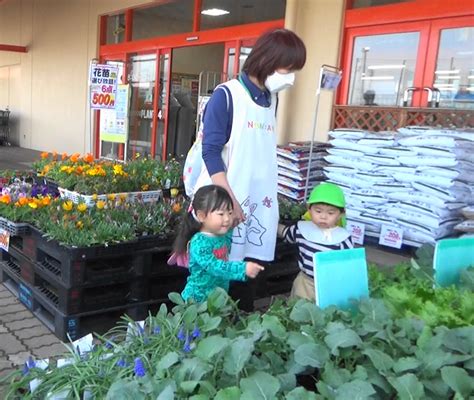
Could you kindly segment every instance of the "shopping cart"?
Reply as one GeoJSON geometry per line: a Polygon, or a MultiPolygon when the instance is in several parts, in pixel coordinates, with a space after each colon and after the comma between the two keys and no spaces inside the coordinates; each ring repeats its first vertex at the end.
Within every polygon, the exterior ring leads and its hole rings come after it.
{"type": "Polygon", "coordinates": [[[9,118],[10,112],[7,108],[7,110],[0,110],[0,145],[10,146],[9,137],[10,131],[9,122],[9,118]]]}

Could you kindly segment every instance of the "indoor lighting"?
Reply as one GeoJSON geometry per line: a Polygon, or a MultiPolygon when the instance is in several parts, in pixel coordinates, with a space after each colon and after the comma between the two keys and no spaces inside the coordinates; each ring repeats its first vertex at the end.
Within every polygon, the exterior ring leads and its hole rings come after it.
{"type": "Polygon", "coordinates": [[[474,79],[474,75],[470,75],[469,74],[468,79],[474,79]]]}
{"type": "Polygon", "coordinates": [[[361,80],[393,80],[394,78],[394,76],[372,76],[368,77],[362,77],[361,80]]]}
{"type": "Polygon", "coordinates": [[[460,79],[460,76],[458,75],[456,76],[438,76],[437,79],[442,80],[453,80],[460,79]]]}
{"type": "Polygon", "coordinates": [[[220,16],[228,14],[230,12],[222,9],[212,8],[210,9],[209,9],[201,11],[201,14],[211,16],[220,16]]]}
{"type": "Polygon", "coordinates": [[[460,72],[460,70],[458,69],[454,70],[439,70],[435,71],[435,74],[459,74],[460,72]]]}
{"type": "Polygon", "coordinates": [[[392,69],[401,69],[405,68],[405,65],[392,65],[386,64],[388,65],[374,65],[368,66],[368,69],[371,70],[375,70],[392,69]]]}
{"type": "Polygon", "coordinates": [[[438,88],[451,88],[455,85],[451,84],[441,84],[435,83],[434,86],[438,88]]]}

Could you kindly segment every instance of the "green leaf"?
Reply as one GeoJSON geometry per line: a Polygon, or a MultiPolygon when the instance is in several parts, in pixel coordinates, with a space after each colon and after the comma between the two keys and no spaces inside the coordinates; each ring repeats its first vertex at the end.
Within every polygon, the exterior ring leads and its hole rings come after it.
{"type": "Polygon", "coordinates": [[[210,397],[206,395],[202,394],[196,394],[198,395],[194,395],[190,397],[189,396],[189,400],[210,400],[210,397]]]}
{"type": "Polygon", "coordinates": [[[243,368],[248,361],[254,349],[254,343],[252,339],[247,339],[243,337],[237,337],[231,344],[227,349],[224,360],[224,371],[230,375],[233,376],[239,375],[243,368]]]}
{"type": "Polygon", "coordinates": [[[175,396],[174,397],[175,390],[173,386],[174,385],[169,384],[163,389],[156,399],[157,400],[174,400],[175,396]]]}
{"type": "Polygon", "coordinates": [[[186,381],[200,381],[203,376],[213,368],[208,364],[198,358],[191,358],[189,359],[184,359],[175,374],[175,382],[180,383],[186,381]]]}
{"type": "Polygon", "coordinates": [[[287,335],[286,329],[280,321],[278,317],[274,316],[266,315],[264,315],[262,319],[262,325],[263,327],[271,332],[273,336],[281,339],[285,339],[287,335]]]}
{"type": "Polygon", "coordinates": [[[185,303],[180,294],[175,292],[172,292],[168,294],[168,297],[172,303],[179,305],[185,305],[185,303]]]}
{"type": "Polygon", "coordinates": [[[145,394],[140,391],[139,385],[137,381],[127,381],[119,379],[114,382],[110,387],[108,391],[106,396],[106,400],[114,400],[119,398],[123,400],[140,400],[145,399],[145,394]]]}
{"type": "Polygon", "coordinates": [[[199,381],[191,380],[193,381],[184,381],[180,383],[180,387],[185,393],[190,394],[194,391],[199,383],[199,381]]]}
{"type": "Polygon", "coordinates": [[[314,343],[307,343],[309,344],[304,344],[298,347],[295,352],[295,361],[303,366],[311,366],[317,368],[319,368],[324,365],[329,358],[329,353],[326,347],[322,345],[314,343]]]}
{"type": "Polygon", "coordinates": [[[413,357],[404,357],[400,358],[395,362],[393,366],[393,370],[398,374],[411,370],[417,369],[421,364],[421,362],[417,359],[413,357]]]}
{"type": "Polygon", "coordinates": [[[161,358],[157,365],[157,373],[160,372],[168,370],[171,366],[175,364],[179,361],[179,357],[177,353],[175,352],[170,352],[161,358]]]}
{"type": "Polygon", "coordinates": [[[280,386],[282,391],[287,391],[291,390],[295,388],[297,383],[296,380],[295,374],[289,373],[284,373],[282,374],[278,374],[277,377],[280,382],[280,386]]]}
{"type": "Polygon", "coordinates": [[[212,292],[210,294],[207,300],[207,304],[209,311],[217,312],[223,308],[227,303],[229,299],[229,296],[225,290],[221,288],[217,288],[212,292]]]}
{"type": "Polygon", "coordinates": [[[335,367],[333,363],[330,360],[325,366],[322,374],[322,378],[325,383],[331,387],[336,389],[345,383],[351,380],[351,373],[347,369],[335,367]]]}
{"type": "Polygon", "coordinates": [[[211,359],[217,354],[223,351],[225,347],[229,346],[230,340],[219,335],[213,335],[203,339],[199,342],[195,351],[196,355],[206,361],[211,359]]]}
{"type": "Polygon", "coordinates": [[[188,327],[193,325],[196,320],[197,316],[197,306],[194,304],[192,304],[188,306],[183,314],[183,320],[184,322],[188,327]]]}
{"type": "Polygon", "coordinates": [[[314,339],[313,337],[306,334],[302,334],[301,332],[296,332],[292,331],[291,333],[290,331],[287,340],[287,342],[291,349],[295,350],[300,346],[304,344],[310,343],[314,343],[314,339]]]}
{"type": "Polygon", "coordinates": [[[388,355],[380,350],[374,349],[367,349],[362,353],[369,357],[376,369],[380,371],[386,372],[390,370],[394,363],[393,359],[388,355]]]}
{"type": "Polygon", "coordinates": [[[425,395],[422,383],[418,379],[415,375],[409,373],[399,377],[388,377],[388,380],[398,393],[398,398],[401,400],[414,400],[423,399],[425,395]]]}
{"type": "Polygon", "coordinates": [[[280,384],[278,379],[267,373],[262,371],[258,371],[253,374],[247,378],[241,379],[240,383],[240,387],[242,391],[241,400],[272,400],[276,398],[276,395],[280,388],[280,384]]]}
{"type": "Polygon", "coordinates": [[[441,369],[441,375],[444,382],[456,393],[460,394],[466,398],[474,392],[474,385],[473,378],[463,369],[458,367],[452,366],[448,366],[441,369]]]}
{"type": "Polygon", "coordinates": [[[316,400],[317,398],[315,393],[309,391],[302,387],[297,387],[287,394],[285,397],[286,400],[316,400]]]}
{"type": "Polygon", "coordinates": [[[363,343],[360,337],[354,330],[346,328],[336,332],[328,334],[324,339],[325,342],[331,350],[332,355],[338,355],[339,353],[338,349],[343,348],[355,346],[359,346],[363,343]]]}
{"type": "Polygon", "coordinates": [[[303,323],[311,323],[315,327],[319,327],[321,328],[325,326],[325,316],[324,311],[318,308],[315,304],[303,299],[299,299],[294,306],[290,314],[290,319],[296,322],[303,323]]]}
{"type": "Polygon", "coordinates": [[[241,391],[238,387],[232,386],[233,387],[228,387],[224,389],[219,390],[216,395],[214,399],[215,400],[240,400],[241,396],[241,391]]]}
{"type": "Polygon", "coordinates": [[[206,316],[202,315],[203,323],[201,326],[201,330],[204,332],[209,332],[213,330],[217,329],[222,321],[222,319],[220,316],[210,317],[210,316],[206,314],[206,316]]]}
{"type": "Polygon", "coordinates": [[[358,400],[369,399],[371,395],[376,393],[373,387],[370,383],[359,380],[353,380],[353,381],[345,383],[339,387],[336,391],[336,398],[339,400],[358,400]]]}

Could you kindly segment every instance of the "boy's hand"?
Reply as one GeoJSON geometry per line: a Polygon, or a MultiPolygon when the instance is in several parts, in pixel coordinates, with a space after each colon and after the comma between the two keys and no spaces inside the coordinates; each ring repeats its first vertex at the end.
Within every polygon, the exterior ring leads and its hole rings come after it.
{"type": "Polygon", "coordinates": [[[264,267],[256,263],[250,261],[246,263],[246,275],[250,278],[254,278],[262,271],[264,271],[264,267]]]}

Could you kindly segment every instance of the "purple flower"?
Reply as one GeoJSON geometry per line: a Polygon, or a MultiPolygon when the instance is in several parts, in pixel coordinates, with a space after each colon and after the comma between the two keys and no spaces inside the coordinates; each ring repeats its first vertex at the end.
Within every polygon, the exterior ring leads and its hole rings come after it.
{"type": "Polygon", "coordinates": [[[109,341],[106,341],[105,346],[107,349],[112,349],[113,347],[113,342],[109,341]]]}
{"type": "Polygon", "coordinates": [[[185,341],[186,339],[186,337],[184,329],[181,327],[177,335],[177,338],[181,341],[185,341]]]}
{"type": "Polygon", "coordinates": [[[186,353],[190,352],[191,351],[190,344],[189,340],[187,338],[183,347],[183,351],[186,353]]]}
{"type": "Polygon", "coordinates": [[[29,368],[26,362],[25,361],[22,371],[22,375],[25,376],[29,374],[29,368]]]}
{"type": "Polygon", "coordinates": [[[41,194],[44,196],[46,196],[47,195],[49,191],[48,192],[48,187],[46,186],[42,186],[41,190],[41,194]]]}
{"type": "Polygon", "coordinates": [[[119,367],[124,368],[128,365],[127,364],[123,358],[119,359],[116,363],[116,365],[119,367]]]}
{"type": "Polygon", "coordinates": [[[146,372],[142,360],[138,357],[136,358],[135,359],[134,372],[137,377],[141,377],[145,376],[146,372]]]}
{"type": "Polygon", "coordinates": [[[28,360],[27,360],[26,364],[29,369],[37,367],[36,366],[36,364],[32,357],[33,356],[29,356],[28,360]]]}
{"type": "Polygon", "coordinates": [[[39,193],[39,189],[38,189],[37,185],[33,185],[31,189],[31,196],[33,197],[37,197],[39,193]]]}
{"type": "Polygon", "coordinates": [[[199,338],[201,336],[201,332],[197,326],[195,326],[194,330],[192,331],[192,335],[191,333],[193,339],[199,338]]]}
{"type": "Polygon", "coordinates": [[[161,330],[162,329],[158,326],[155,326],[153,329],[153,333],[156,334],[160,334],[161,330]]]}

